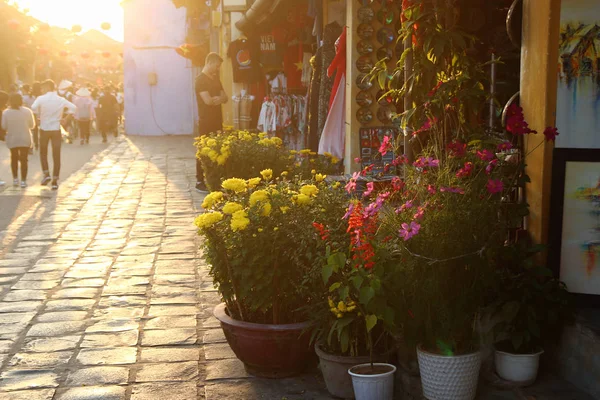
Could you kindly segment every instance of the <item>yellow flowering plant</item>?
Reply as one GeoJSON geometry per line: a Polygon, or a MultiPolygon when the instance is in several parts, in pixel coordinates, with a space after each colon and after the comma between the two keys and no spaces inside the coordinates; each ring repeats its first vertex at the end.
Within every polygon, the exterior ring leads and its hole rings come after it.
{"type": "Polygon", "coordinates": [[[246,180],[260,176],[260,171],[271,169],[277,175],[286,170],[290,170],[295,162],[289,156],[289,151],[284,148],[282,140],[276,137],[270,137],[265,133],[255,133],[228,129],[199,137],[196,142],[197,150],[197,157],[201,160],[207,186],[212,190],[219,190],[222,181],[234,177],[246,180]]]}
{"type": "Polygon", "coordinates": [[[328,175],[338,175],[343,173],[343,165],[340,159],[329,153],[319,154],[309,149],[299,150],[301,151],[290,150],[290,158],[294,163],[294,174],[298,175],[304,178],[309,178],[317,173],[328,175]]]}
{"type": "Polygon", "coordinates": [[[197,217],[196,222],[200,233],[204,238],[204,254],[211,267],[210,272],[231,316],[235,319],[257,323],[283,324],[307,321],[311,319],[306,305],[327,300],[327,289],[323,283],[321,271],[321,255],[326,249],[313,224],[317,221],[339,226],[339,236],[346,236],[342,219],[348,194],[338,185],[330,185],[323,176],[302,180],[295,177],[288,179],[289,173],[277,173],[275,168],[264,168],[248,179],[230,178],[223,181],[219,189],[207,195],[203,203],[204,213],[197,217]]]}

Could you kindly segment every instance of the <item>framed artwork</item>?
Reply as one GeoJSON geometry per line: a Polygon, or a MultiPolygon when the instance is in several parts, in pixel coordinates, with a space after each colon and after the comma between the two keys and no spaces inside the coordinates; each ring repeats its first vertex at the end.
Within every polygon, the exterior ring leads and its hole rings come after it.
{"type": "Polygon", "coordinates": [[[549,260],[557,276],[566,284],[569,291],[577,296],[580,303],[587,306],[593,305],[600,306],[600,149],[555,149],[553,163],[549,260]]]}

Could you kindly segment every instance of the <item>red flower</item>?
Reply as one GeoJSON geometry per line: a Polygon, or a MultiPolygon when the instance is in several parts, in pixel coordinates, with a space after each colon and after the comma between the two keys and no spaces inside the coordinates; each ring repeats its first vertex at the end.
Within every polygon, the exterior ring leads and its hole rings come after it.
{"type": "Polygon", "coordinates": [[[471,174],[473,170],[473,163],[471,162],[466,162],[463,167],[463,168],[458,171],[456,175],[457,177],[462,178],[469,177],[471,174]]]}
{"type": "Polygon", "coordinates": [[[553,127],[547,127],[544,131],[543,133],[546,139],[546,141],[555,141],[556,136],[560,135],[556,127],[552,128],[553,127]]]}
{"type": "Polygon", "coordinates": [[[447,148],[450,153],[450,155],[456,158],[460,158],[464,156],[466,152],[467,145],[458,141],[455,140],[447,145],[447,148]]]}
{"type": "Polygon", "coordinates": [[[486,174],[489,175],[490,175],[493,170],[497,165],[498,163],[498,159],[493,159],[495,160],[490,161],[488,165],[485,170],[486,174]]]}
{"type": "Polygon", "coordinates": [[[321,238],[321,240],[326,241],[328,238],[329,240],[329,232],[325,227],[324,225],[316,222],[315,222],[312,224],[318,232],[321,238]]]}
{"type": "Polygon", "coordinates": [[[398,192],[403,190],[405,186],[405,184],[400,178],[396,176],[397,177],[392,178],[391,184],[392,182],[392,188],[394,192],[398,192]]]}
{"type": "Polygon", "coordinates": [[[428,97],[433,97],[441,87],[443,84],[443,82],[441,81],[428,93],[428,97]]]}
{"type": "Polygon", "coordinates": [[[491,151],[487,149],[486,149],[482,151],[477,151],[477,156],[483,161],[490,161],[494,159],[495,158],[495,154],[491,151]]]}
{"type": "Polygon", "coordinates": [[[506,151],[512,149],[512,143],[509,141],[504,141],[498,145],[498,151],[506,151]]]}
{"type": "Polygon", "coordinates": [[[384,136],[382,143],[379,149],[379,153],[382,155],[386,155],[385,154],[392,149],[391,137],[389,136],[384,136]]]}

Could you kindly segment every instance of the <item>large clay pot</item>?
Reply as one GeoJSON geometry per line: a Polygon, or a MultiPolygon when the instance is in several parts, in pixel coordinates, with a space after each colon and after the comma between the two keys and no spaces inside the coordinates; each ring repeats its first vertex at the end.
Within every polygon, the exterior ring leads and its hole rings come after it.
{"type": "Polygon", "coordinates": [[[428,352],[424,350],[419,346],[417,352],[424,397],[430,400],[473,400],[476,395],[478,381],[481,364],[481,353],[479,352],[457,356],[444,356],[428,352]]]}
{"type": "Polygon", "coordinates": [[[315,349],[320,361],[320,368],[324,378],[329,393],[337,397],[345,399],[355,399],[351,376],[348,373],[348,369],[357,365],[368,363],[370,360],[369,356],[356,357],[331,355],[325,352],[321,349],[319,344],[315,344],[315,349]]]}
{"type": "Polygon", "coordinates": [[[306,330],[311,326],[309,322],[277,325],[252,323],[235,320],[227,314],[226,305],[222,303],[214,308],[214,315],[220,322],[228,343],[236,355],[244,364],[246,371],[252,375],[265,378],[283,378],[293,376],[301,373],[310,365],[315,363],[316,359],[313,349],[310,345],[310,333],[306,330]]]}

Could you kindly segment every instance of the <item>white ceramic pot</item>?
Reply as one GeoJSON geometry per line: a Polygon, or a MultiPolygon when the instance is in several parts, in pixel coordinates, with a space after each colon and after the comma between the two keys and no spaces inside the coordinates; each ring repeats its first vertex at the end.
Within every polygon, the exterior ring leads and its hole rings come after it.
{"type": "Polygon", "coordinates": [[[503,379],[519,385],[520,386],[527,386],[533,384],[537,377],[540,357],[543,353],[543,350],[534,354],[514,354],[496,350],[495,353],[495,365],[497,374],[503,379]]]}
{"type": "Polygon", "coordinates": [[[394,375],[397,369],[394,365],[382,363],[374,363],[374,367],[382,367],[388,371],[377,374],[363,374],[359,372],[363,368],[370,368],[371,363],[356,365],[348,370],[348,372],[352,378],[353,387],[356,400],[393,400],[394,392],[394,375]]]}
{"type": "Polygon", "coordinates": [[[476,395],[478,381],[481,364],[481,353],[479,352],[458,356],[444,356],[424,351],[419,345],[417,352],[423,390],[423,395],[429,400],[473,400],[476,395]]]}

